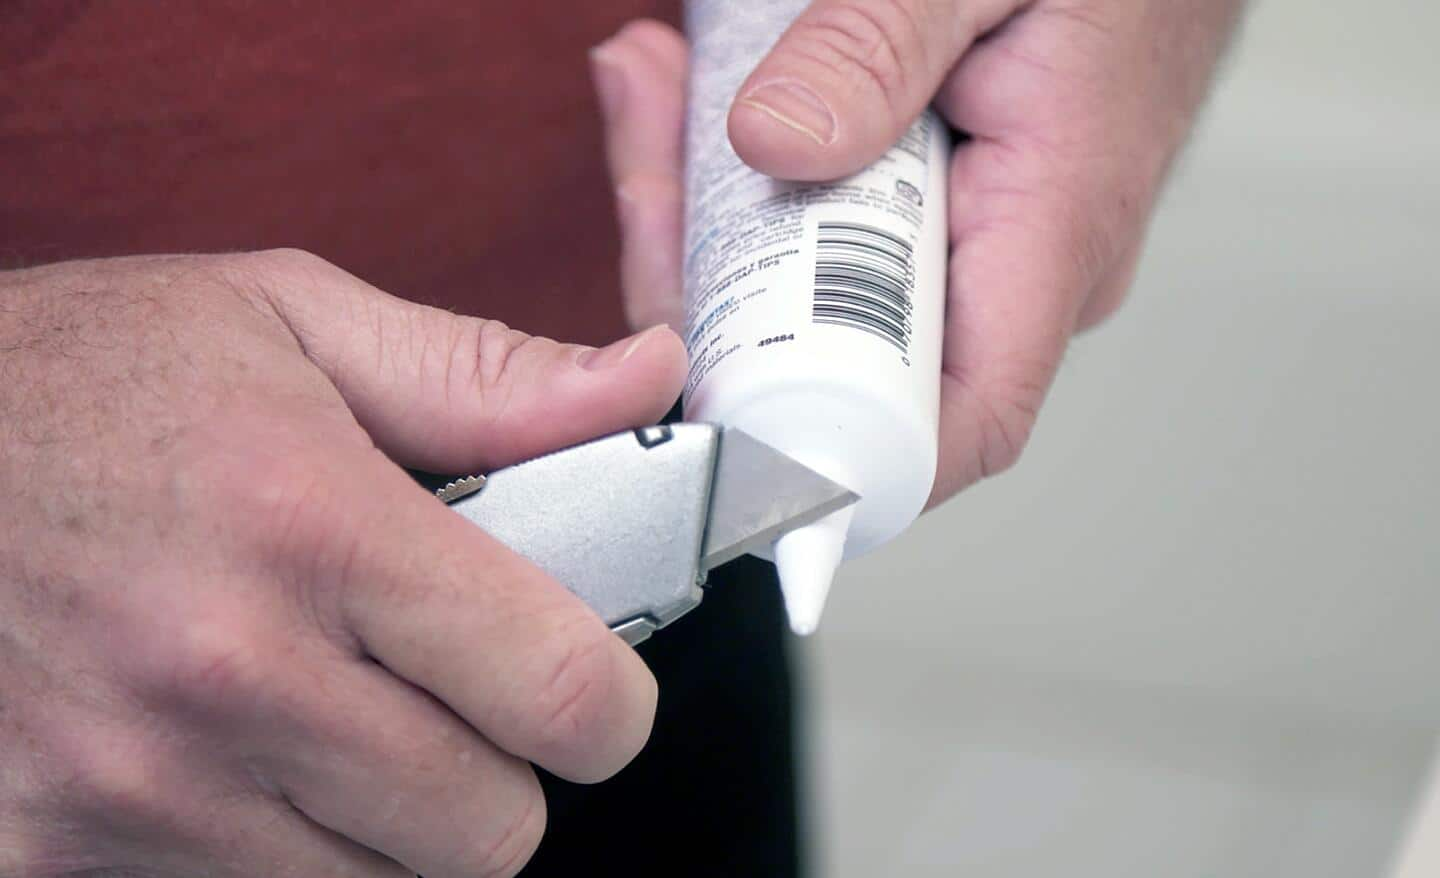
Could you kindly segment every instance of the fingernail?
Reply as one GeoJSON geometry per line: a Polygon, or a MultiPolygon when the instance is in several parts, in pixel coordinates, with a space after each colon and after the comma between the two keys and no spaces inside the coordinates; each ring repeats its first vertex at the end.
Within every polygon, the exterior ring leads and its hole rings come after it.
{"type": "Polygon", "coordinates": [[[581,353],[577,359],[578,364],[583,368],[590,371],[599,371],[617,367],[643,346],[655,328],[651,328],[598,349],[594,349],[581,353]]]}
{"type": "Polygon", "coordinates": [[[609,119],[615,118],[619,113],[623,104],[625,91],[625,79],[621,67],[608,50],[608,44],[602,44],[589,51],[592,75],[604,115],[609,119]]]}
{"type": "Polygon", "coordinates": [[[835,138],[836,120],[834,114],[822,98],[801,81],[783,80],[768,83],[752,91],[743,98],[741,102],[769,115],[779,122],[812,138],[822,146],[830,144],[835,138]]]}

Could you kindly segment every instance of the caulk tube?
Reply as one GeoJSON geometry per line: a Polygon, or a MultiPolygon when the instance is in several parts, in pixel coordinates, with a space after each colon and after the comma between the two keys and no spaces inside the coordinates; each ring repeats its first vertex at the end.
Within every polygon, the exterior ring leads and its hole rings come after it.
{"type": "Polygon", "coordinates": [[[761,175],[741,162],[728,140],[726,119],[739,87],[806,5],[808,0],[686,0],[686,26],[693,47],[687,134],[685,292],[690,369],[685,392],[685,417],[739,428],[860,494],[858,505],[782,537],[773,547],[792,628],[803,634],[815,629],[837,565],[893,539],[918,516],[932,488],[936,467],[940,362],[946,255],[947,128],[928,110],[879,162],[852,177],[826,184],[790,184],[761,175]]]}

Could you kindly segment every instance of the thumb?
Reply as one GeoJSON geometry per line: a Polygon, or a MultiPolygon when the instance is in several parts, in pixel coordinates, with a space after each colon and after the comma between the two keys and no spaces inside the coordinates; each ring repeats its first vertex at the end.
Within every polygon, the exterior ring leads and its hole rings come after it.
{"type": "Polygon", "coordinates": [[[258,254],[262,289],[309,357],[329,378],[378,447],[402,465],[438,472],[492,469],[611,432],[655,422],[679,396],[687,365],[682,343],[669,328],[655,327],[599,349],[527,335],[497,321],[459,315],[392,297],[319,258],[296,250],[258,254]]]}
{"type": "Polygon", "coordinates": [[[737,154],[754,168],[772,176],[796,180],[826,180],[848,175],[874,162],[898,140],[939,89],[944,78],[977,37],[995,27],[1024,2],[1020,0],[815,0],[788,30],[742,86],[729,116],[728,131],[737,154]]]}

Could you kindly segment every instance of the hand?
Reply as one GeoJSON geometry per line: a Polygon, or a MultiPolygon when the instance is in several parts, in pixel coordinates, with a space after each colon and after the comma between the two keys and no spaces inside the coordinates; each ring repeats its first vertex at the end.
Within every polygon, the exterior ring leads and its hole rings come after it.
{"type": "MultiPolygon", "coordinates": [[[[855,172],[880,157],[929,102],[967,137],[955,149],[950,171],[950,266],[943,362],[939,467],[932,503],[1013,464],[1023,448],[1072,332],[1097,324],[1117,308],[1132,280],[1146,225],[1167,169],[1189,130],[1243,0],[815,0],[741,88],[728,120],[731,141],[740,156],[759,171],[790,180],[825,180],[855,172]]],[[[672,28],[639,21],[592,52],[592,68],[604,115],[623,240],[622,273],[632,323],[679,322],[685,45],[672,28]]]]}
{"type": "Polygon", "coordinates": [[[69,263],[0,275],[0,797],[0,875],[513,875],[532,854],[545,824],[544,802],[528,761],[575,781],[599,781],[628,763],[649,736],[656,684],[637,656],[573,595],[421,490],[395,462],[436,471],[486,469],[660,416],[683,382],[684,350],[668,330],[650,331],[599,351],[526,336],[503,325],[404,303],[303,252],[213,257],[157,257],[69,263]]]}

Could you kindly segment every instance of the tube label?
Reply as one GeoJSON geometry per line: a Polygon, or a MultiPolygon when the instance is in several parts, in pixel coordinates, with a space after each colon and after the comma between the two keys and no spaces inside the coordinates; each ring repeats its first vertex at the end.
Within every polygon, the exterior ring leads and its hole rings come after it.
{"type": "Polygon", "coordinates": [[[687,136],[687,223],[685,261],[686,342],[691,366],[685,390],[686,402],[719,366],[740,351],[777,352],[809,333],[829,333],[828,345],[841,345],[856,356],[885,358],[911,368],[915,329],[916,252],[926,218],[932,163],[944,154],[933,143],[944,136],[943,126],[930,110],[923,114],[884,158],[852,177],[824,184],[797,184],[773,180],[746,166],[730,145],[725,120],[739,87],[792,20],[807,4],[804,0],[734,3],[723,0],[691,0],[686,9],[693,45],[690,120],[687,136]]]}

